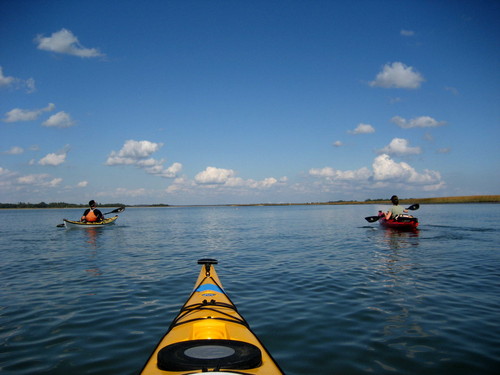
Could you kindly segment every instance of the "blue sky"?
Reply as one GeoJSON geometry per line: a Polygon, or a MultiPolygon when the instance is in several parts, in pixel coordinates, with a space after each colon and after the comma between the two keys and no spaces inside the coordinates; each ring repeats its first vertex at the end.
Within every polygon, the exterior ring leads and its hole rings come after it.
{"type": "Polygon", "coordinates": [[[59,202],[86,203],[91,198],[99,202],[190,204],[313,202],[390,197],[427,197],[500,193],[500,126],[500,50],[499,1],[115,1],[18,1],[2,1],[0,16],[0,202],[59,202]]]}

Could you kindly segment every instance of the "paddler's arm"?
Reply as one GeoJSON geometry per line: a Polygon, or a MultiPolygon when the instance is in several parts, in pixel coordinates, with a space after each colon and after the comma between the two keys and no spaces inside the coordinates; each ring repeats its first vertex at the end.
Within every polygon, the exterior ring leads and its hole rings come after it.
{"type": "Polygon", "coordinates": [[[98,222],[99,221],[101,221],[105,219],[101,211],[97,209],[95,210],[94,211],[95,215],[96,214],[98,222]]]}
{"type": "Polygon", "coordinates": [[[88,208],[87,210],[85,210],[83,215],[80,220],[81,222],[86,221],[86,215],[88,214],[89,210],[88,208]]]}

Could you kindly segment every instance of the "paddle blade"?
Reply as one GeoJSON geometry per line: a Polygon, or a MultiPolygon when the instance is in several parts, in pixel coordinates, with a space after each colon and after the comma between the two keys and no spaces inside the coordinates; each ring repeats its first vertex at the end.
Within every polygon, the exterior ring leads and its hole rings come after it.
{"type": "Polygon", "coordinates": [[[417,203],[418,204],[414,204],[408,207],[407,209],[410,210],[415,211],[413,210],[418,210],[419,208],[419,204],[417,203]]]}
{"type": "Polygon", "coordinates": [[[58,224],[57,227],[65,227],[65,225],[63,222],[62,224],[58,224]]]}
{"type": "Polygon", "coordinates": [[[125,210],[125,206],[121,206],[123,207],[120,207],[114,210],[103,214],[104,215],[115,213],[120,213],[124,211],[125,210]]]}
{"type": "Polygon", "coordinates": [[[366,220],[371,223],[375,222],[379,220],[380,216],[368,216],[370,217],[365,217],[365,221],[366,220]]]}

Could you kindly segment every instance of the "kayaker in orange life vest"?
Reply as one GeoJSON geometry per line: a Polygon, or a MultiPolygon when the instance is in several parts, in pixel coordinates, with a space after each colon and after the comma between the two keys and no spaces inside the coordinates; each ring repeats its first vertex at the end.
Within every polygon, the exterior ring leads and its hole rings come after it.
{"type": "Polygon", "coordinates": [[[89,203],[90,208],[86,210],[80,220],[80,221],[93,222],[100,221],[104,220],[104,216],[100,210],[96,209],[96,202],[92,199],[89,203]]]}

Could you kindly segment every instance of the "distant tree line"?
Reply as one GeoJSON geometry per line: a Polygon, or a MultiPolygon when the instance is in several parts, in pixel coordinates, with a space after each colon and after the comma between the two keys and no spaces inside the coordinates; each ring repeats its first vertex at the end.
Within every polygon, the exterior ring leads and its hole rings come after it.
{"type": "MultiPolygon", "coordinates": [[[[400,204],[414,204],[412,203],[429,204],[458,203],[500,203],[500,195],[477,195],[475,196],[462,196],[448,197],[426,198],[400,198],[400,204]]],[[[361,204],[390,204],[390,200],[386,198],[380,198],[376,199],[367,199],[364,201],[344,200],[340,200],[324,202],[296,203],[271,203],[249,204],[229,204],[220,206],[275,206],[298,205],[338,205],[361,204]]],[[[20,202],[18,203],[0,203],[0,209],[33,208],[87,208],[89,204],[76,204],[61,202],[57,202],[47,203],[43,202],[37,203],[30,203],[20,202]]],[[[143,205],[126,205],[122,203],[107,203],[105,204],[98,204],[98,207],[120,207],[124,206],[131,207],[168,207],[171,205],[161,203],[157,204],[143,205]]]]}
{"type": "MultiPolygon", "coordinates": [[[[17,203],[0,203],[0,208],[13,208],[11,209],[18,208],[77,208],[88,207],[88,204],[76,204],[61,202],[54,202],[48,203],[44,202],[36,203],[30,203],[21,202],[17,203]]],[[[121,203],[108,203],[104,204],[98,204],[97,207],[120,207],[125,205],[121,203]]]]}

